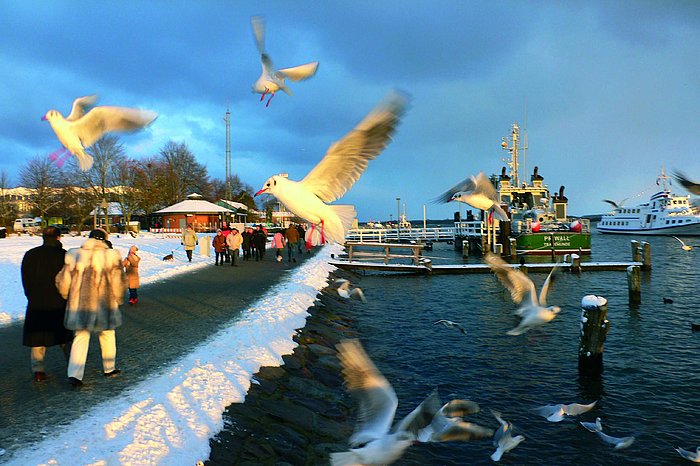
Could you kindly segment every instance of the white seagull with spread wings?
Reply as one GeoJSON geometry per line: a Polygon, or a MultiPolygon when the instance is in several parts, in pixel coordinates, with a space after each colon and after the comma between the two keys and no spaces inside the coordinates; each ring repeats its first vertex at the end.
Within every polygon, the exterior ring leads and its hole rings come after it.
{"type": "Polygon", "coordinates": [[[311,223],[321,225],[320,244],[326,241],[344,244],[346,230],[350,227],[357,213],[353,205],[331,205],[327,204],[342,197],[360,177],[368,166],[369,161],[377,157],[390,141],[393,134],[406,107],[408,99],[404,94],[393,93],[388,99],[373,110],[352,130],[340,140],[331,145],[323,159],[300,182],[290,180],[284,175],[275,175],[269,178],[255,196],[265,193],[273,194],[289,211],[311,223]]]}
{"type": "Polygon", "coordinates": [[[276,91],[281,90],[289,95],[293,94],[286,84],[284,80],[288,78],[293,81],[305,80],[314,76],[318,68],[319,63],[317,61],[294,67],[275,70],[272,61],[269,56],[265,51],[264,43],[265,39],[265,25],[264,18],[259,16],[251,17],[251,22],[258,50],[259,50],[262,67],[262,71],[260,76],[253,86],[253,92],[262,94],[260,101],[263,101],[268,93],[270,96],[266,104],[268,107],[276,91]]]}
{"type": "Polygon", "coordinates": [[[481,171],[476,177],[472,176],[462,181],[445,192],[433,199],[434,203],[445,203],[453,201],[463,202],[477,209],[486,211],[493,209],[495,217],[502,221],[507,221],[508,217],[506,213],[500,206],[495,188],[489,178],[481,171]]]}
{"type": "Polygon", "coordinates": [[[537,326],[543,325],[554,319],[561,309],[557,306],[547,306],[546,297],[550,286],[558,272],[559,266],[553,267],[543,285],[538,299],[535,286],[532,280],[522,272],[513,268],[499,257],[491,253],[487,253],[484,259],[496,276],[509,291],[514,302],[521,305],[514,313],[521,317],[521,322],[517,327],[507,332],[508,335],[519,335],[537,326]]]}
{"type": "Polygon", "coordinates": [[[65,147],[52,153],[50,157],[60,168],[69,154],[74,154],[77,158],[80,169],[84,171],[88,170],[92,167],[93,158],[84,151],[91,146],[104,135],[110,132],[132,132],[144,128],[149,125],[157,118],[158,114],[151,111],[132,108],[108,106],[95,107],[86,112],[87,108],[95,104],[97,100],[97,95],[78,97],[73,103],[71,112],[66,119],[56,110],[49,110],[41,120],[48,121],[60,142],[65,147]],[[65,154],[65,158],[60,156],[65,154]]]}
{"type": "MultiPolygon", "coordinates": [[[[591,410],[598,403],[595,400],[594,402],[586,405],[577,403],[565,404],[546,405],[535,409],[538,414],[544,417],[551,422],[560,422],[567,416],[577,416],[591,410]]],[[[583,426],[590,430],[588,426],[583,426]]]]}

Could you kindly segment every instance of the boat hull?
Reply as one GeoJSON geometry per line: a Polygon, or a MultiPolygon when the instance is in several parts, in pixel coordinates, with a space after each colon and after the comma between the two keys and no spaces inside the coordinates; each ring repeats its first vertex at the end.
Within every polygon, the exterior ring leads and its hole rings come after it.
{"type": "Polygon", "coordinates": [[[613,228],[596,226],[598,232],[606,234],[648,235],[665,236],[700,236],[700,223],[693,223],[693,224],[669,226],[667,227],[645,228],[613,228]]]}
{"type": "Polygon", "coordinates": [[[570,253],[587,254],[591,254],[591,240],[590,233],[568,232],[559,231],[557,232],[538,232],[521,234],[516,237],[516,247],[518,254],[551,255],[553,250],[555,254],[566,254],[570,253]]]}

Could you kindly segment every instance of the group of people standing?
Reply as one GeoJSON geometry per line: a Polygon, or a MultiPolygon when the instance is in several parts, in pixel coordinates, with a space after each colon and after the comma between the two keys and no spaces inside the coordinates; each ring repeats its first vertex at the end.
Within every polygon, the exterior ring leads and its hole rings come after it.
{"type": "Polygon", "coordinates": [[[46,347],[61,346],[68,363],[67,375],[69,384],[75,388],[82,385],[89,344],[92,333],[98,334],[101,351],[104,377],[113,377],[121,372],[116,367],[116,328],[122,324],[122,314],[119,308],[128,287],[130,294],[130,304],[136,304],[139,285],[137,246],[132,246],[127,257],[122,259],[121,254],[112,248],[107,232],[101,229],[91,231],[87,240],[79,247],[66,251],[60,241],[60,231],[55,227],[47,227],[42,232],[43,244],[25,253],[21,266],[22,284],[28,301],[23,331],[23,345],[31,348],[31,366],[35,381],[40,382],[47,378],[44,362],[46,347]]]}
{"type": "MultiPolygon", "coordinates": [[[[237,228],[233,228],[224,223],[213,238],[212,243],[215,253],[215,266],[230,262],[232,266],[237,266],[236,262],[239,257],[241,247],[244,261],[252,260],[261,261],[264,257],[266,248],[268,233],[267,229],[261,224],[254,227],[245,227],[242,234],[237,228]]],[[[287,248],[288,262],[296,262],[294,255],[295,249],[299,255],[302,251],[302,240],[306,231],[302,225],[291,224],[283,233],[279,232],[274,235],[272,241],[272,247],[276,252],[277,261],[282,261],[282,251],[287,248]]]]}

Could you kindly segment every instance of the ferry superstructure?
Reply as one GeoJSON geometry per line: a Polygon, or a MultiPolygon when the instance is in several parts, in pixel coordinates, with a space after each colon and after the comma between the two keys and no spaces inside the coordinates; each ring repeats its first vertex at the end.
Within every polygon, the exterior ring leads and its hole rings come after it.
{"type": "Polygon", "coordinates": [[[684,196],[673,194],[670,189],[670,177],[666,176],[662,167],[661,173],[657,179],[657,184],[662,187],[661,191],[654,193],[647,202],[632,207],[618,206],[612,211],[602,216],[597,225],[597,230],[602,233],[621,234],[629,234],[691,236],[700,236],[700,211],[691,204],[689,195],[684,196]]]}

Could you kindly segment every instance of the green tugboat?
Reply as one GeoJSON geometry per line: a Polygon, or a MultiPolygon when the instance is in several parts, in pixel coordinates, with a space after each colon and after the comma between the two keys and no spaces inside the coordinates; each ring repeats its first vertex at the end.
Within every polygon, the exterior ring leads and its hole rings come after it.
{"type": "Polygon", "coordinates": [[[501,145],[503,150],[510,152],[510,159],[506,160],[508,167],[508,173],[504,166],[501,175],[492,177],[492,181],[497,188],[501,204],[511,217],[510,236],[516,240],[517,254],[541,254],[545,255],[574,253],[581,254],[591,254],[590,222],[586,219],[573,219],[568,217],[567,212],[568,199],[564,194],[564,186],[560,187],[558,192],[551,196],[547,185],[543,184],[544,179],[538,172],[538,167],[535,167],[529,183],[519,176],[519,162],[520,152],[527,149],[526,144],[521,148],[520,128],[517,123],[512,125],[510,142],[503,138],[501,145]]]}

